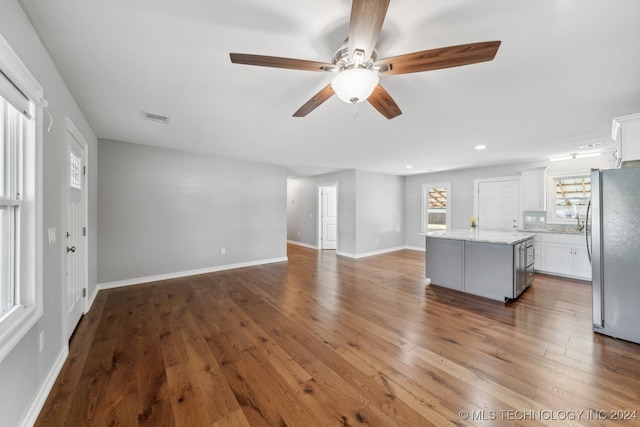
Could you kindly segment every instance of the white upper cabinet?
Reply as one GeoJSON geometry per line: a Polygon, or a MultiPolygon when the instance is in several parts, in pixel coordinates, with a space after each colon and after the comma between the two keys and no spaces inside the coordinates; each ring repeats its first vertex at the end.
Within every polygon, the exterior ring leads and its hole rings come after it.
{"type": "Polygon", "coordinates": [[[619,152],[618,157],[623,162],[640,160],[640,113],[638,113],[613,119],[612,134],[612,139],[616,141],[616,147],[619,152]]]}
{"type": "Polygon", "coordinates": [[[546,209],[546,175],[547,169],[545,166],[540,168],[531,169],[521,171],[520,180],[520,211],[542,211],[546,209]]]}

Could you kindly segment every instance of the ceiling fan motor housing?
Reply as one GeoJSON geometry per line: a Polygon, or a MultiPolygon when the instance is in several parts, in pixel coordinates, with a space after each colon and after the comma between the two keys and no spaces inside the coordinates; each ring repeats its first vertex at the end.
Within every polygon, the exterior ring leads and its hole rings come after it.
{"type": "MultiPolygon", "coordinates": [[[[358,62],[354,57],[349,57],[348,52],[348,45],[346,40],[337,50],[333,57],[332,62],[334,64],[338,67],[340,71],[354,68],[358,62]]],[[[373,65],[378,59],[378,52],[374,49],[370,57],[359,64],[358,68],[372,69],[373,65]]]]}

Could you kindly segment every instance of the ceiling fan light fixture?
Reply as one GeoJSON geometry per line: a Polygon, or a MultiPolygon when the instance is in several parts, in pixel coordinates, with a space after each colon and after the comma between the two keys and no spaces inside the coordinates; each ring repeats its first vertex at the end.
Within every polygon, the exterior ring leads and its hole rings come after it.
{"type": "Polygon", "coordinates": [[[355,104],[366,100],[372,93],[379,82],[379,77],[377,73],[371,70],[360,68],[355,68],[342,71],[334,76],[331,82],[331,86],[337,96],[344,102],[355,104]]]}

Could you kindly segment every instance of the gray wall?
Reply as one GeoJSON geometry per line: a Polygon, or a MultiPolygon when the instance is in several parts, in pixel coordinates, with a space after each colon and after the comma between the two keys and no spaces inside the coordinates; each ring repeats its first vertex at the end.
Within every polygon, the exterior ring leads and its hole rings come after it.
{"type": "MultiPolygon", "coordinates": [[[[43,148],[44,154],[44,192],[43,229],[55,227],[57,231],[57,242],[49,247],[45,243],[43,256],[44,296],[43,316],[39,321],[0,364],[0,411],[3,426],[18,426],[44,390],[49,376],[66,350],[67,342],[63,337],[62,283],[64,254],[63,250],[65,223],[62,217],[63,177],[66,171],[66,159],[63,130],[63,116],[68,116],[88,142],[89,221],[88,225],[89,271],[89,295],[96,291],[96,279],[97,179],[97,139],[65,84],[17,0],[0,0],[0,32],[43,88],[45,97],[49,103],[48,109],[54,120],[52,131],[44,134],[43,148]],[[40,332],[45,332],[45,346],[43,352],[39,352],[38,344],[40,332]]],[[[49,124],[48,115],[45,114],[45,130],[49,124]]]]}
{"type": "Polygon", "coordinates": [[[288,180],[287,213],[288,224],[287,235],[288,240],[316,247],[318,236],[318,187],[324,184],[338,183],[338,253],[353,256],[404,246],[404,177],[361,171],[350,170],[337,173],[288,180]]]}
{"type": "Polygon", "coordinates": [[[391,175],[361,171],[356,171],[356,254],[359,255],[404,246],[405,235],[404,228],[405,178],[391,175]]]}
{"type": "Polygon", "coordinates": [[[133,144],[99,140],[98,257],[98,280],[100,284],[211,268],[240,263],[256,262],[286,257],[286,168],[278,166],[219,158],[133,144]],[[220,248],[226,248],[226,254],[222,256],[220,248]]]}

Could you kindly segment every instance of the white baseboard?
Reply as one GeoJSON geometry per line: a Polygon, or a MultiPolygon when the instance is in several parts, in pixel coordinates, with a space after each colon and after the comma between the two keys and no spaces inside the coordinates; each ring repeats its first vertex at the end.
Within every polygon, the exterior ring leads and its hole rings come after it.
{"type": "Polygon", "coordinates": [[[255,266],[272,263],[283,262],[289,261],[287,257],[283,257],[279,258],[274,258],[224,265],[201,269],[192,270],[158,275],[129,279],[98,284],[97,290],[102,290],[128,286],[151,282],[178,278],[202,274],[239,268],[255,266]]]}
{"type": "Polygon", "coordinates": [[[318,247],[317,246],[304,243],[292,240],[287,240],[287,244],[288,243],[304,247],[312,249],[318,249],[318,247]]]}
{"type": "Polygon", "coordinates": [[[97,296],[99,290],[99,286],[96,286],[93,292],[89,297],[86,307],[85,314],[88,313],[92,306],[97,296]]]}
{"type": "Polygon", "coordinates": [[[20,425],[23,427],[30,427],[34,425],[45,403],[47,398],[53,387],[57,378],[60,373],[69,353],[68,343],[65,344],[50,372],[48,374],[46,379],[40,387],[34,399],[20,425]]]}
{"type": "Polygon", "coordinates": [[[342,256],[350,258],[357,258],[355,254],[353,254],[337,250],[336,253],[336,255],[342,256]]]}
{"type": "Polygon", "coordinates": [[[393,252],[405,249],[404,245],[398,247],[390,248],[374,251],[356,254],[354,254],[338,251],[337,254],[343,256],[356,259],[372,256],[393,252]]]}
{"type": "Polygon", "coordinates": [[[405,246],[404,249],[411,250],[420,251],[425,252],[425,247],[409,246],[405,246]]]}
{"type": "Polygon", "coordinates": [[[588,277],[571,275],[567,274],[563,274],[554,272],[549,272],[541,270],[535,270],[535,273],[539,273],[541,274],[554,276],[561,277],[569,279],[585,281],[592,281],[592,279],[588,277]]]}

